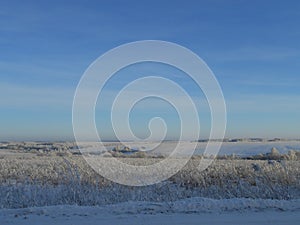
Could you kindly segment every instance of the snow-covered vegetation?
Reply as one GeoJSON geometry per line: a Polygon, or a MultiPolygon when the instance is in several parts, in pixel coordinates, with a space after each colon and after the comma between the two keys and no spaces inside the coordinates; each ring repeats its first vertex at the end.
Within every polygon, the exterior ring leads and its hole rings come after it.
{"type": "MultiPolygon", "coordinates": [[[[300,199],[300,161],[296,152],[292,152],[282,155],[274,149],[270,153],[247,159],[240,158],[233,155],[221,157],[214,161],[212,165],[202,172],[197,169],[201,156],[196,156],[178,173],[166,181],[162,183],[144,187],[132,187],[115,184],[104,178],[91,169],[82,156],[65,151],[25,153],[21,151],[8,151],[0,154],[0,208],[20,208],[38,206],[76,204],[81,205],[105,205],[113,203],[132,201],[170,202],[193,197],[201,197],[219,199],[246,198],[257,199],[255,198],[285,200],[300,199]]],[[[162,159],[155,157],[132,157],[126,156],[119,159],[128,163],[140,165],[152,164],[162,159]]]]}

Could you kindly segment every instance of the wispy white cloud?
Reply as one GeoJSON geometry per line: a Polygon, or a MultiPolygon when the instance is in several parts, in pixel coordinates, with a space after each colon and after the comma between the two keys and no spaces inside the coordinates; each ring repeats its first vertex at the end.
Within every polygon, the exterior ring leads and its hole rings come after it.
{"type": "Polygon", "coordinates": [[[50,77],[54,82],[55,78],[70,78],[74,77],[74,73],[71,72],[72,68],[67,69],[68,65],[69,64],[63,64],[65,65],[56,62],[52,62],[51,65],[49,63],[43,62],[37,61],[28,63],[24,62],[1,61],[0,60],[1,73],[4,75],[8,73],[10,73],[19,74],[23,76],[29,76],[27,77],[31,78],[34,76],[50,77]]]}
{"type": "Polygon", "coordinates": [[[281,47],[243,47],[239,48],[226,51],[210,53],[207,54],[208,58],[211,58],[218,61],[223,61],[225,62],[230,61],[277,61],[284,60],[292,58],[295,58],[300,56],[300,51],[296,49],[281,47]]]}
{"type": "Polygon", "coordinates": [[[241,93],[240,95],[226,99],[228,112],[231,113],[270,113],[270,115],[277,113],[283,113],[284,116],[288,116],[289,113],[295,113],[300,112],[300,105],[297,103],[300,102],[300,95],[292,95],[288,94],[284,95],[274,94],[273,95],[253,94],[246,95],[241,93]]]}
{"type": "Polygon", "coordinates": [[[0,83],[0,96],[1,94],[0,106],[1,108],[12,107],[22,109],[31,108],[35,110],[41,107],[45,109],[50,108],[55,109],[68,108],[72,106],[73,95],[74,91],[70,88],[46,88],[31,86],[23,86],[10,84],[0,83]]]}
{"type": "Polygon", "coordinates": [[[276,79],[270,79],[270,77],[268,77],[262,75],[257,77],[260,77],[260,79],[256,79],[254,80],[253,78],[237,80],[233,81],[236,83],[249,86],[257,86],[272,87],[276,88],[281,87],[291,87],[297,88],[299,87],[300,79],[297,77],[289,77],[287,78],[284,74],[283,76],[276,79]]]}

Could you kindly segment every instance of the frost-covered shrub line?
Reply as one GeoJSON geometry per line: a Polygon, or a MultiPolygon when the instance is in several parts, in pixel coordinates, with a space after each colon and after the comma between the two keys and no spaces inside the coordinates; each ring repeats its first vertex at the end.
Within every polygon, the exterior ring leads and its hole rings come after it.
{"type": "MultiPolygon", "coordinates": [[[[18,208],[36,206],[69,204],[86,205],[104,205],[121,202],[134,201],[169,202],[192,197],[204,197],[218,199],[242,198],[283,199],[300,199],[300,161],[286,160],[253,160],[229,159],[215,160],[211,166],[203,171],[196,170],[200,159],[193,159],[178,173],[163,183],[145,187],[128,187],[112,183],[93,171],[81,156],[77,155],[61,156],[37,156],[21,157],[6,157],[0,160],[0,208],[18,208]]],[[[154,163],[161,159],[151,158],[123,158],[124,161],[130,164],[141,165],[154,163]]]]}

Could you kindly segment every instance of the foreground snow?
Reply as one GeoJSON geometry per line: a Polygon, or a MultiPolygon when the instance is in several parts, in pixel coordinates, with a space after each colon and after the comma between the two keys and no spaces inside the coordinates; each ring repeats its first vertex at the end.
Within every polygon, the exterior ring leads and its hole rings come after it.
{"type": "Polygon", "coordinates": [[[298,224],[300,220],[300,200],[273,200],[251,199],[229,199],[217,200],[202,198],[191,198],[174,202],[164,202],[160,203],[146,202],[129,202],[110,205],[104,207],[76,206],[54,206],[19,209],[4,209],[0,210],[0,217],[1,225],[12,224],[56,224],[67,224],[77,225],[87,224],[91,225],[98,224],[175,224],[245,224],[298,224]]]}

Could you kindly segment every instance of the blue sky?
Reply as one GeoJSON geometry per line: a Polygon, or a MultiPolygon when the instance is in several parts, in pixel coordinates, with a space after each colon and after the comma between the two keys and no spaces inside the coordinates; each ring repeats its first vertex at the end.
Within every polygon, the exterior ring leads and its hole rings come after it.
{"type": "MultiPolygon", "coordinates": [[[[11,1],[0,1],[0,140],[67,140],[73,138],[72,127],[72,106],[73,96],[77,85],[86,68],[98,57],[107,51],[119,45],[134,41],[152,39],[171,41],[189,48],[201,57],[213,71],[221,86],[226,100],[228,114],[227,137],[276,137],[299,138],[300,126],[300,7],[299,1],[240,1],[235,1],[11,1]]],[[[133,111],[132,118],[133,129],[142,137],[147,136],[146,122],[151,116],[160,115],[166,118],[169,124],[175,124],[169,137],[174,136],[178,129],[176,115],[171,107],[166,110],[153,100],[154,108],[145,110],[143,103],[133,111]]],[[[125,74],[163,72],[171,79],[182,83],[184,87],[195,99],[202,95],[200,90],[196,90],[188,79],[176,76],[179,72],[157,66],[143,65],[135,69],[130,67],[125,74]]],[[[98,128],[108,140],[111,136],[111,129],[107,120],[109,109],[100,106],[97,116],[98,128]]],[[[209,113],[204,109],[200,116],[203,127],[202,137],[208,136],[209,130],[209,113]]],[[[116,91],[120,84],[130,80],[115,78],[107,87],[107,91],[116,91]]],[[[198,108],[205,109],[204,103],[199,103],[198,108]]]]}

